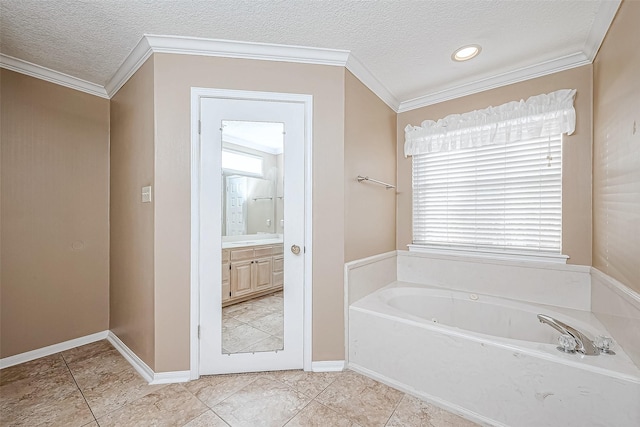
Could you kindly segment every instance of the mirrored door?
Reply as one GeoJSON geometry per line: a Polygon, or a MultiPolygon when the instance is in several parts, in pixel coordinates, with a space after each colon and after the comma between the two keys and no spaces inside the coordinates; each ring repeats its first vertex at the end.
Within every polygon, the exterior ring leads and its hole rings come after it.
{"type": "MultiPolygon", "coordinates": [[[[306,120],[305,102],[286,102],[228,98],[201,98],[200,103],[201,133],[200,137],[199,242],[199,314],[201,329],[199,360],[199,374],[205,374],[303,368],[304,323],[305,161],[306,120]]],[[[278,94],[283,96],[305,97],[301,95],[278,94]]]]}

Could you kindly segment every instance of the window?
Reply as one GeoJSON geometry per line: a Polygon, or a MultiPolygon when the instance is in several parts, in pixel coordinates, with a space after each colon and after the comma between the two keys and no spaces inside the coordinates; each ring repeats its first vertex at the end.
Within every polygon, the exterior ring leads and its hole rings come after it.
{"type": "Polygon", "coordinates": [[[263,160],[261,157],[230,150],[222,149],[222,168],[225,172],[240,173],[244,175],[263,176],[263,160]]]}
{"type": "Polygon", "coordinates": [[[563,262],[567,257],[561,254],[562,232],[562,172],[561,149],[562,135],[571,135],[575,130],[576,116],[573,104],[576,89],[562,89],[557,91],[461,114],[452,114],[436,121],[426,120],[419,126],[408,125],[405,129],[405,156],[413,156],[413,241],[415,245],[482,252],[503,252],[508,259],[513,254],[533,255],[546,261],[563,262]]]}
{"type": "Polygon", "coordinates": [[[561,135],[537,138],[457,150],[413,154],[413,242],[418,245],[441,246],[465,249],[481,249],[520,252],[560,253],[562,236],[561,223],[561,135]]]}

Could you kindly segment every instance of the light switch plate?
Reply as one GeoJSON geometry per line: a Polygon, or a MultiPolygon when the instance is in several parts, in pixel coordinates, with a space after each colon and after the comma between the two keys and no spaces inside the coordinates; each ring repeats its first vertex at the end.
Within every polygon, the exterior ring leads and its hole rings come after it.
{"type": "Polygon", "coordinates": [[[150,203],[151,201],[151,186],[144,186],[146,187],[142,187],[141,199],[142,203],[150,203]]]}

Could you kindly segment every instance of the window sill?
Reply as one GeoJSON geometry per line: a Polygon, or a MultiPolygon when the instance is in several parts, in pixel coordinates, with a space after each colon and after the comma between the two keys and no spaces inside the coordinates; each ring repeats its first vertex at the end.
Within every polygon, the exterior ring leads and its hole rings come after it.
{"type": "Polygon", "coordinates": [[[500,251],[485,249],[472,249],[452,248],[431,246],[425,245],[409,244],[408,247],[410,252],[422,253],[440,255],[459,256],[498,260],[539,262],[543,262],[561,264],[565,264],[569,256],[562,254],[544,253],[536,254],[524,252],[510,251],[500,251]]]}

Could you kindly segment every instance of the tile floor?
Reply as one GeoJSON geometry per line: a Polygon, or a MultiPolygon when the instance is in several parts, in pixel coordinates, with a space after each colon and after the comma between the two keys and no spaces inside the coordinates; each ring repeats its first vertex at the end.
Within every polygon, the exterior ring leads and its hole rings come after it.
{"type": "Polygon", "coordinates": [[[209,376],[183,384],[149,386],[106,340],[94,343],[5,369],[0,372],[0,426],[183,426],[187,427],[266,426],[320,426],[324,427],[343,426],[391,426],[395,427],[430,426],[468,427],[476,424],[351,371],[335,373],[313,373],[301,371],[286,371],[230,375],[209,376]]]}
{"type": "Polygon", "coordinates": [[[256,298],[240,303],[222,308],[222,353],[235,353],[283,350],[283,292],[280,291],[272,294],[256,298]]]}

